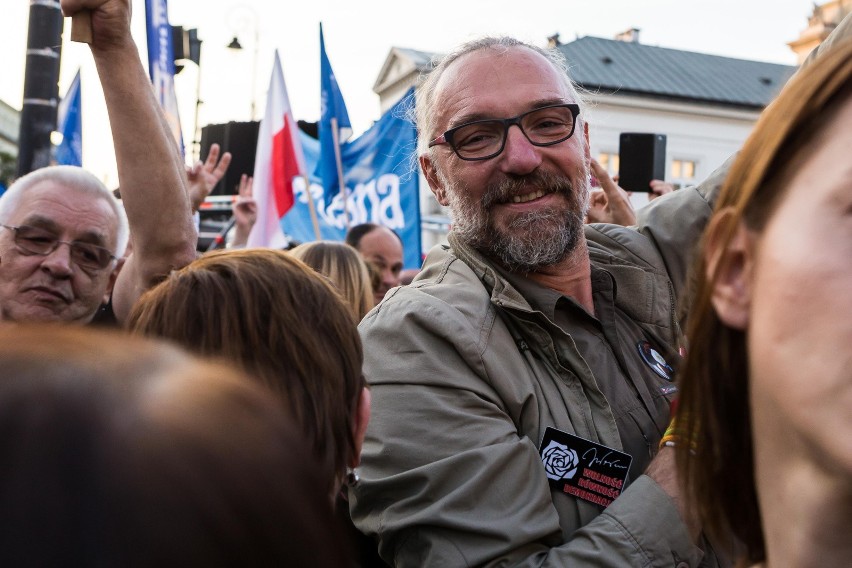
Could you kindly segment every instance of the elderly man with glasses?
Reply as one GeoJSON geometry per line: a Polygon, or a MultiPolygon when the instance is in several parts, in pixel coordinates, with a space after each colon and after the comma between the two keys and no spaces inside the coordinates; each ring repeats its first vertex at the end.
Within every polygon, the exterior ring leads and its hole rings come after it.
{"type": "MultiPolygon", "coordinates": [[[[40,169],[17,180],[0,199],[0,319],[7,321],[89,323],[103,302],[110,302],[118,322],[123,321],[137,297],[170,271],[194,260],[197,235],[193,226],[184,163],[154,94],[130,33],[130,0],[97,0],[84,3],[91,12],[92,32],[91,50],[101,81],[109,113],[125,212],[98,178],[80,168],[58,166],[40,169]],[[122,262],[130,232],[133,240],[133,252],[122,262]]],[[[65,15],[71,15],[84,7],[82,0],[61,0],[65,15]]]]}
{"type": "Polygon", "coordinates": [[[585,225],[591,163],[585,109],[559,54],[505,38],[488,38],[467,44],[443,59],[420,87],[417,98],[420,165],[437,200],[451,209],[454,224],[446,245],[434,248],[412,286],[394,289],[360,326],[365,347],[365,374],[370,382],[374,408],[357,479],[350,487],[350,509],[358,528],[377,539],[381,557],[397,566],[713,566],[719,562],[680,502],[671,447],[658,450],[669,422],[674,370],[684,344],[676,305],[685,287],[688,245],[696,239],[711,210],[708,196],[689,188],[655,201],[647,226],[630,229],[614,225],[585,225]]]}

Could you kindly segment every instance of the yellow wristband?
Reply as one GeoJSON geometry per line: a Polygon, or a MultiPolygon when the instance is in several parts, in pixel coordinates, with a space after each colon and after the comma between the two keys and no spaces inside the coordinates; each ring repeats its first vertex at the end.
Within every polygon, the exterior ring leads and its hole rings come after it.
{"type": "Polygon", "coordinates": [[[674,447],[679,443],[679,438],[675,435],[671,433],[666,433],[660,441],[659,445],[659,449],[662,449],[664,447],[674,447]]]}

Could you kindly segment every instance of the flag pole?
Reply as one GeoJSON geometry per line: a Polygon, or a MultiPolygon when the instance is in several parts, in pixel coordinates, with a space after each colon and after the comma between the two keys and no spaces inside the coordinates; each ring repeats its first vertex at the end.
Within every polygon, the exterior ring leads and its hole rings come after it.
{"type": "Polygon", "coordinates": [[[350,227],[350,220],[348,198],[348,193],[345,185],[340,148],[338,122],[336,117],[331,117],[331,123],[336,163],[339,185],[339,190],[344,200],[344,216],[347,229],[350,227]]]}
{"type": "Polygon", "coordinates": [[[302,175],[305,184],[307,199],[309,207],[310,215],[316,240],[318,241],[322,240],[318,218],[314,201],[310,191],[310,182],[307,174],[302,175]]]}

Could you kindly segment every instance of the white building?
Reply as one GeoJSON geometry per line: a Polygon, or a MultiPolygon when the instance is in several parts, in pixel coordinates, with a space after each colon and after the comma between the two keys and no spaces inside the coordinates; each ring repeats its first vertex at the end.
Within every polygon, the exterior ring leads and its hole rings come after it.
{"type": "Polygon", "coordinates": [[[20,122],[20,111],[19,111],[0,99],[0,152],[6,153],[17,157],[18,149],[18,141],[20,122]]]}
{"type": "Polygon", "coordinates": [[[18,143],[20,120],[20,111],[1,100],[0,101],[0,193],[4,192],[6,186],[14,179],[16,171],[16,161],[18,153],[18,143]]]}

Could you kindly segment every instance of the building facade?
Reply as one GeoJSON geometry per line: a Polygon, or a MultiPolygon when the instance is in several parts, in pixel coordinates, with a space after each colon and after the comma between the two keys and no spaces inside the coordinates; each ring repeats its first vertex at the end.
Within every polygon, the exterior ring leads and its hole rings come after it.
{"type": "Polygon", "coordinates": [[[18,145],[18,140],[20,124],[20,111],[0,99],[0,152],[12,155],[17,157],[18,145]]]}
{"type": "Polygon", "coordinates": [[[20,111],[1,100],[0,101],[0,194],[5,191],[6,187],[11,184],[16,172],[16,166],[18,151],[18,142],[20,123],[20,111]]]}
{"type": "Polygon", "coordinates": [[[848,14],[852,13],[852,0],[831,0],[820,5],[815,5],[812,13],[808,21],[808,27],[802,31],[799,38],[787,44],[797,56],[800,65],[811,51],[821,43],[848,14]]]}

